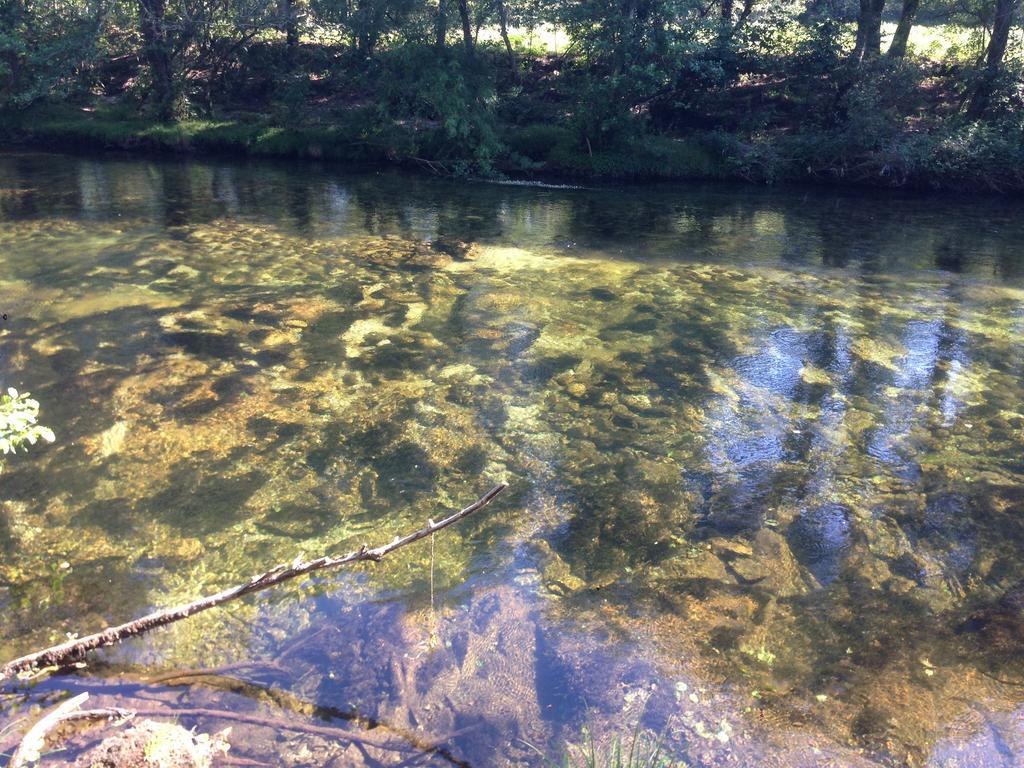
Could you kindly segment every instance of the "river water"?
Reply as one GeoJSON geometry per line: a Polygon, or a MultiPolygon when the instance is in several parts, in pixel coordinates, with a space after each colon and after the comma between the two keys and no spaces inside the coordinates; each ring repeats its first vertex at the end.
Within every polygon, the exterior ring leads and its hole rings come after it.
{"type": "MultiPolygon", "coordinates": [[[[217,710],[274,718],[278,727],[234,723],[231,755],[274,765],[548,765],[638,741],[675,765],[1024,765],[1024,223],[1019,203],[712,186],[536,188],[296,165],[158,161],[7,152],[0,164],[0,386],[31,391],[57,441],[9,458],[0,479],[0,656],[7,657],[240,582],[276,563],[384,542],[471,502],[499,480],[510,488],[486,511],[374,565],[321,574],[206,613],[92,657],[88,668],[0,691],[0,747],[43,707],[87,689],[97,704],[217,710]],[[287,729],[288,721],[331,725],[372,736],[382,748],[287,729]],[[200,668],[210,674],[148,682],[154,677],[200,668]]],[[[212,732],[232,723],[188,713],[180,721],[212,732]]],[[[105,734],[72,740],[64,760],[105,734]]]]}

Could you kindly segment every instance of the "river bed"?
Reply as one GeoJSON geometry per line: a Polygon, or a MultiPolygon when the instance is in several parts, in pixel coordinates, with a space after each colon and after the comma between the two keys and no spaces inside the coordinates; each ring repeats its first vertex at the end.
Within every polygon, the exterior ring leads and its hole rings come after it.
{"type": "MultiPolygon", "coordinates": [[[[1024,763],[1024,221],[1015,202],[706,186],[535,188],[273,163],[189,162],[1,153],[0,167],[0,385],[32,392],[57,441],[9,459],[0,479],[0,656],[7,657],[240,582],[276,563],[384,542],[471,502],[498,481],[510,488],[485,512],[374,565],[321,574],[174,625],[95,657],[87,669],[0,693],[0,728],[71,693],[90,690],[96,703],[210,708],[359,729],[405,747],[386,749],[251,724],[233,725],[231,754],[276,765],[405,765],[541,766],[639,734],[673,761],[696,766],[1000,766],[1024,763]],[[220,674],[146,684],[157,674],[227,666],[220,674]]],[[[214,732],[228,723],[191,715],[181,721],[214,732]]]]}

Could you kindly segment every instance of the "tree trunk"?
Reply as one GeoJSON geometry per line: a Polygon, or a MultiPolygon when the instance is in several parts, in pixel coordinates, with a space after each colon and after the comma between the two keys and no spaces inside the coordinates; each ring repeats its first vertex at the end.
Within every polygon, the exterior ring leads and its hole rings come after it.
{"type": "Polygon", "coordinates": [[[919,0],[903,0],[900,19],[887,53],[890,58],[900,59],[905,56],[910,33],[919,7],[919,0]]]}
{"type": "MultiPolygon", "coordinates": [[[[20,27],[24,9],[21,0],[15,0],[12,2],[0,5],[0,29],[7,29],[16,36],[22,34],[20,27]]],[[[6,62],[10,75],[5,89],[4,84],[0,82],[0,96],[4,95],[5,90],[12,95],[17,92],[21,74],[21,58],[14,46],[6,48],[3,58],[6,62]]]]}
{"type": "Polygon", "coordinates": [[[971,98],[967,112],[968,119],[979,119],[987,109],[1008,43],[1009,35],[1019,4],[1021,0],[996,0],[996,10],[992,33],[986,53],[986,63],[984,72],[971,98]]]}
{"type": "Polygon", "coordinates": [[[297,49],[299,40],[295,6],[295,0],[280,0],[279,11],[282,24],[281,29],[284,31],[286,39],[286,61],[289,68],[294,67],[295,57],[295,53],[297,49]]]}
{"type": "Polygon", "coordinates": [[[500,34],[506,49],[510,67],[515,68],[515,59],[513,50],[508,33],[508,12],[504,0],[497,0],[497,6],[500,34]]]}
{"type": "Polygon", "coordinates": [[[665,56],[668,51],[668,45],[666,29],[666,15],[663,3],[656,3],[652,9],[651,20],[651,32],[654,43],[654,50],[657,56],[665,56]]]}
{"type": "Polygon", "coordinates": [[[140,30],[143,42],[142,53],[150,69],[152,81],[152,98],[157,119],[167,122],[173,118],[175,94],[171,64],[171,55],[165,19],[166,7],[165,0],[139,0],[140,30]]]}
{"type": "Polygon", "coordinates": [[[285,24],[286,42],[289,52],[292,52],[297,47],[299,40],[296,13],[294,0],[283,0],[283,7],[285,24]]]}
{"type": "Polygon", "coordinates": [[[754,0],[744,0],[742,10],[738,19],[735,25],[737,29],[744,24],[752,12],[754,4],[754,0]]]}
{"type": "Polygon", "coordinates": [[[881,26],[885,0],[860,0],[860,7],[857,22],[857,30],[856,43],[852,59],[857,62],[879,58],[881,54],[881,26]]]}
{"type": "Polygon", "coordinates": [[[721,60],[733,59],[731,48],[733,37],[738,25],[734,26],[733,20],[735,3],[734,0],[721,0],[720,11],[720,16],[716,48],[717,46],[717,55],[721,60]]]}
{"type": "Polygon", "coordinates": [[[463,32],[463,40],[467,55],[472,55],[474,48],[472,29],[471,17],[468,0],[458,0],[459,10],[463,32]]]}
{"type": "Polygon", "coordinates": [[[447,29],[447,0],[438,0],[437,13],[435,20],[435,46],[439,51],[444,49],[446,43],[447,29]]]}
{"type": "Polygon", "coordinates": [[[358,33],[357,37],[358,43],[358,50],[362,56],[369,58],[373,56],[379,39],[379,28],[380,28],[377,4],[368,0],[358,0],[356,4],[356,14],[358,33]]]}

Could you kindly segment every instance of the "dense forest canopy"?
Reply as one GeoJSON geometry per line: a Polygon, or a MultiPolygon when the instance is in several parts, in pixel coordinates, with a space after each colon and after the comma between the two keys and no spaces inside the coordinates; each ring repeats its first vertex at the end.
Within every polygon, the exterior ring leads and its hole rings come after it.
{"type": "Polygon", "coordinates": [[[799,178],[1003,191],[1024,188],[1024,121],[1019,0],[522,0],[0,0],[0,101],[9,125],[50,126],[50,136],[99,138],[104,144],[141,143],[244,148],[248,152],[400,160],[447,172],[482,173],[548,171],[571,175],[625,177],[737,177],[760,181],[799,178]]]}

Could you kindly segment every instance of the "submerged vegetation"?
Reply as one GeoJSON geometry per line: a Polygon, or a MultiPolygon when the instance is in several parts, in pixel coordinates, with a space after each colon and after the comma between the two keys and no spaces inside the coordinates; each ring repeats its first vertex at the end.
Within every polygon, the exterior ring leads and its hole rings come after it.
{"type": "Polygon", "coordinates": [[[651,0],[554,2],[545,0],[49,0],[6,0],[0,7],[0,113],[6,137],[56,145],[321,158],[352,162],[395,162],[448,174],[622,178],[726,178],[765,182],[805,180],[883,186],[1006,192],[1024,191],[1023,63],[1018,0],[834,0],[651,0]]]}
{"type": "MultiPolygon", "coordinates": [[[[106,161],[28,153],[0,158],[0,282],[10,319],[0,331],[6,381],[35,391],[62,439],[7,468],[0,485],[0,658],[246,581],[269,564],[389,539],[501,480],[511,486],[489,512],[400,559],[200,615],[101,656],[81,675],[57,677],[0,698],[0,726],[59,696],[88,689],[99,707],[161,697],[211,734],[224,725],[202,711],[259,713],[370,731],[416,750],[439,741],[469,764],[543,765],[534,750],[588,760],[588,727],[598,756],[628,755],[632,728],[658,735],[663,757],[693,765],[979,765],[1015,735],[1024,665],[1021,595],[1024,276],[1017,209],[995,199],[954,204],[905,196],[825,198],[722,188],[637,192],[521,188],[385,174],[351,177],[272,164],[106,161]]],[[[395,753],[249,723],[231,731],[232,755],[287,765],[395,763],[395,753]]]]}
{"type": "MultiPolygon", "coordinates": [[[[665,754],[663,735],[653,734],[643,728],[639,717],[630,734],[613,733],[597,737],[588,726],[582,729],[580,744],[568,745],[560,761],[547,761],[547,768],[677,768],[685,768],[686,763],[675,761],[665,754]]],[[[544,753],[537,749],[537,754],[544,758],[544,753]]]]}

